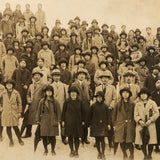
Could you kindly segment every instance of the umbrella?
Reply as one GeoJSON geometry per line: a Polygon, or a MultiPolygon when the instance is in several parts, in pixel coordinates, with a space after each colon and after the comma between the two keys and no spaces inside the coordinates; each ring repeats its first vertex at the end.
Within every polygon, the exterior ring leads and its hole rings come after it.
{"type": "Polygon", "coordinates": [[[114,154],[115,156],[118,148],[118,144],[120,143],[114,143],[114,154]]]}
{"type": "Polygon", "coordinates": [[[34,153],[36,151],[38,144],[41,140],[40,129],[40,124],[39,124],[36,129],[34,141],[34,153]]]}
{"type": "Polygon", "coordinates": [[[146,145],[149,143],[150,135],[149,134],[148,127],[144,126],[146,127],[143,127],[143,128],[140,132],[143,144],[146,145]]]}

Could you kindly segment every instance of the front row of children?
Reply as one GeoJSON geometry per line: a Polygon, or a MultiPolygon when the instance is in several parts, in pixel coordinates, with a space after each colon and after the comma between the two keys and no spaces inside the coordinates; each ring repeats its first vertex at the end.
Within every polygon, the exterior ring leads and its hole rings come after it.
{"type": "MultiPolygon", "coordinates": [[[[152,156],[153,146],[157,143],[156,134],[155,121],[159,116],[159,112],[156,103],[150,99],[150,95],[147,89],[143,88],[141,90],[139,93],[139,101],[135,104],[130,101],[132,94],[129,88],[124,88],[120,90],[121,99],[116,105],[112,114],[104,102],[104,93],[100,91],[96,93],[95,97],[96,101],[89,109],[87,118],[88,126],[90,126],[90,135],[95,138],[97,150],[98,150],[98,157],[96,158],[105,160],[105,138],[108,132],[111,128],[111,122],[114,127],[114,143],[116,144],[120,143],[120,146],[123,153],[123,159],[125,160],[128,158],[132,160],[134,159],[134,148],[133,143],[141,145],[142,151],[144,155],[144,160],[151,160],[152,156]],[[142,131],[146,128],[145,133],[149,133],[149,138],[147,142],[144,142],[142,135],[142,131]],[[130,153],[129,158],[126,151],[126,150],[129,149],[130,153]],[[112,115],[112,120],[111,117],[111,113],[112,115]]],[[[59,135],[58,124],[61,120],[61,124],[65,129],[65,135],[68,136],[68,140],[70,149],[70,157],[79,157],[78,151],[80,142],[79,138],[83,136],[83,128],[85,124],[84,109],[81,101],[77,99],[79,93],[76,87],[72,86],[69,89],[69,99],[65,102],[63,107],[62,114],[58,102],[53,98],[54,92],[53,88],[51,86],[47,86],[44,90],[44,97],[40,100],[38,109],[36,117],[36,121],[40,124],[40,131],[45,151],[44,150],[44,155],[48,155],[47,143],[50,142],[52,155],[55,155],[56,136],[59,135]]],[[[5,90],[1,85],[0,88],[4,90],[0,94],[0,99],[1,122],[2,126],[7,127],[7,134],[9,138],[10,142],[9,146],[13,146],[14,144],[12,137],[11,126],[13,128],[18,138],[20,145],[24,145],[24,143],[21,139],[20,132],[18,128],[18,124],[20,116],[22,110],[21,99],[19,94],[14,88],[14,80],[7,80],[5,84],[5,90]]]]}

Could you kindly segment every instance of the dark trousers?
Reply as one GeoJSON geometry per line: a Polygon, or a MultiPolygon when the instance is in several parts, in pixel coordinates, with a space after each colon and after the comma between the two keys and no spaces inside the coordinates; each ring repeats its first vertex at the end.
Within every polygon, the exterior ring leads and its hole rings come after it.
{"type": "MultiPolygon", "coordinates": [[[[31,136],[32,135],[31,131],[32,129],[32,125],[28,125],[24,127],[26,128],[26,134],[24,135],[28,136],[31,136]]],[[[23,129],[25,128],[21,128],[21,135],[22,135],[24,130],[23,129]]]]}
{"type": "Polygon", "coordinates": [[[88,127],[87,126],[83,126],[83,133],[82,140],[84,143],[87,139],[88,133],[88,127]]]}
{"type": "Polygon", "coordinates": [[[105,137],[99,136],[97,137],[95,137],[96,142],[96,146],[99,154],[104,154],[105,148],[105,137]]]}
{"type": "Polygon", "coordinates": [[[145,157],[148,156],[150,156],[151,158],[152,154],[154,145],[152,144],[148,144],[148,155],[147,152],[147,145],[143,145],[141,146],[142,150],[143,153],[145,157]]]}
{"type": "Polygon", "coordinates": [[[124,158],[128,157],[127,156],[127,154],[126,150],[129,149],[130,153],[130,157],[133,157],[134,155],[134,147],[132,143],[128,143],[122,142],[124,143],[120,143],[120,146],[123,153],[124,158]]]}
{"type": "Polygon", "coordinates": [[[48,136],[44,136],[42,137],[43,141],[43,144],[45,151],[49,152],[48,151],[48,147],[47,149],[48,142],[48,140],[51,145],[51,150],[54,151],[56,143],[56,139],[55,136],[50,136],[46,137],[48,136]]]}
{"type": "MultiPolygon", "coordinates": [[[[21,140],[21,136],[20,131],[18,127],[19,126],[13,126],[13,128],[17,137],[20,142],[21,140]]],[[[12,136],[12,132],[11,127],[6,127],[7,134],[10,141],[13,142],[12,136]]]]}
{"type": "Polygon", "coordinates": [[[71,137],[68,137],[68,138],[69,145],[71,152],[75,150],[76,152],[78,152],[79,146],[79,137],[73,137],[75,138],[71,137]],[[73,147],[73,145],[74,145],[74,146],[73,147]],[[74,148],[75,146],[75,149],[74,148]]]}

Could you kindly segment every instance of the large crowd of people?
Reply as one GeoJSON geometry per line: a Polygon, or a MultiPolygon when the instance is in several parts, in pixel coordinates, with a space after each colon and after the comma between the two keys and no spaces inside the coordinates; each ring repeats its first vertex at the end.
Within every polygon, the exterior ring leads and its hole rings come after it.
{"type": "Polygon", "coordinates": [[[38,4],[38,11],[34,14],[30,9],[30,4],[25,5],[25,10],[22,14],[21,7],[18,3],[14,12],[12,10],[9,3],[6,3],[6,7],[2,14],[0,11],[0,141],[3,141],[3,128],[6,127],[6,132],[9,139],[9,146],[13,148],[12,128],[13,128],[20,144],[24,145],[22,138],[30,138],[32,135],[32,125],[38,125],[37,132],[43,141],[44,149],[44,155],[48,155],[48,150],[47,146],[50,142],[52,155],[56,155],[55,149],[56,141],[56,136],[61,135],[62,142],[70,147],[70,157],[79,157],[78,151],[81,137],[81,142],[90,145],[88,130],[90,126],[90,136],[95,138],[95,146],[98,152],[97,158],[105,160],[105,137],[108,137],[109,147],[116,149],[120,145],[123,155],[123,160],[134,160],[134,148],[142,151],[144,155],[144,160],[152,160],[152,151],[160,152],[160,119],[159,115],[160,103],[160,27],[158,27],[156,35],[153,35],[151,26],[146,28],[146,35],[143,36],[140,29],[126,31],[127,26],[122,24],[120,33],[116,33],[116,26],[104,24],[100,27],[97,19],[93,19],[90,27],[87,21],[83,21],[77,16],[68,22],[68,28],[61,28],[61,21],[57,18],[49,36],[49,28],[47,27],[45,13],[42,8],[42,4],[38,4]],[[19,126],[19,118],[23,118],[22,126],[19,126]],[[130,155],[126,155],[129,148],[130,155]]]}

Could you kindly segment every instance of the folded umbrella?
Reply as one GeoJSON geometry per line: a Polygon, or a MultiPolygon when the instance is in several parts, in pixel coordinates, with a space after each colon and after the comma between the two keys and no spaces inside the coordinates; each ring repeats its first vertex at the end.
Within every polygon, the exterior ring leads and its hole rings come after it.
{"type": "Polygon", "coordinates": [[[142,140],[143,145],[147,145],[148,144],[150,139],[150,135],[148,129],[149,128],[145,126],[144,128],[143,126],[143,128],[140,132],[142,140]]]}
{"type": "Polygon", "coordinates": [[[39,124],[36,129],[34,141],[34,153],[36,151],[38,144],[41,140],[40,129],[40,124],[39,124]]]}

